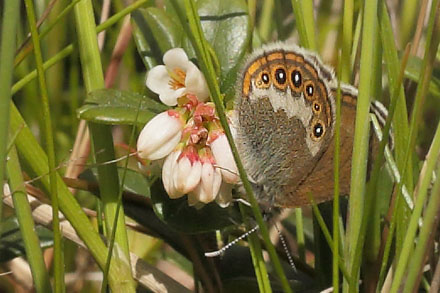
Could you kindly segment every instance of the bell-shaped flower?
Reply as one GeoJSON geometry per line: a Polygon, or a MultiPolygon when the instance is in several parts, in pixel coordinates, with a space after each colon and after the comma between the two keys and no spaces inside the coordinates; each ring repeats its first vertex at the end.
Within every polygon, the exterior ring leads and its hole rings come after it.
{"type": "Polygon", "coordinates": [[[212,135],[210,146],[214,157],[216,162],[216,166],[221,170],[221,173],[225,182],[235,184],[239,181],[238,171],[229,143],[226,136],[222,130],[212,135]]]}
{"type": "Polygon", "coordinates": [[[144,159],[155,160],[163,158],[173,151],[179,142],[181,138],[184,121],[180,113],[173,110],[168,110],[157,115],[146,124],[139,136],[137,143],[137,148],[139,156],[144,159]]]}
{"type": "Polygon", "coordinates": [[[148,72],[146,84],[149,89],[158,94],[161,101],[168,106],[173,106],[177,105],[177,99],[182,96],[188,94],[196,95],[199,101],[203,101],[207,100],[209,93],[205,78],[199,69],[188,58],[185,52],[182,48],[175,48],[166,52],[163,57],[164,65],[159,65],[154,67],[148,72]]]}
{"type": "Polygon", "coordinates": [[[198,201],[205,204],[213,201],[217,196],[222,182],[222,178],[221,173],[219,169],[214,167],[214,161],[211,153],[208,148],[205,148],[200,151],[204,154],[201,155],[202,164],[201,177],[199,184],[195,188],[191,195],[194,201],[194,197],[198,201]]]}
{"type": "Polygon", "coordinates": [[[178,191],[175,186],[175,180],[174,180],[177,161],[181,153],[181,150],[176,150],[167,156],[164,162],[162,169],[162,180],[164,187],[165,191],[166,191],[170,198],[175,199],[183,196],[185,194],[178,191]]]}
{"type": "Polygon", "coordinates": [[[173,177],[174,182],[174,186],[178,194],[179,193],[186,194],[191,191],[199,184],[201,176],[202,170],[202,165],[199,156],[195,147],[190,145],[184,149],[178,158],[175,167],[173,177]]]}

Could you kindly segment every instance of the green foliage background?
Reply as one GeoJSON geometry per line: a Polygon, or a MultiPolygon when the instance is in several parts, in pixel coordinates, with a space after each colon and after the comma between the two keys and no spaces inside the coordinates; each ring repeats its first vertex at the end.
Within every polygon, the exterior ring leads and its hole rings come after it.
{"type": "MultiPolygon", "coordinates": [[[[317,292],[333,286],[335,292],[409,292],[424,291],[437,292],[440,277],[438,220],[440,195],[437,164],[440,150],[440,52],[440,5],[438,0],[366,1],[237,0],[39,1],[3,1],[0,5],[2,18],[0,52],[0,161],[0,176],[6,179],[11,189],[4,194],[4,203],[0,208],[0,291],[12,292],[20,288],[42,291],[106,291],[107,285],[116,292],[140,290],[182,292],[189,290],[213,292],[263,291],[317,292]],[[249,52],[267,42],[287,40],[317,53],[335,68],[339,80],[359,87],[350,197],[340,197],[336,189],[334,202],[287,211],[279,221],[297,269],[291,269],[280,241],[270,241],[269,234],[275,227],[266,227],[233,146],[233,148],[251,207],[234,205],[223,209],[212,203],[199,210],[187,206],[186,199],[170,200],[163,189],[158,165],[140,166],[135,158],[123,159],[133,148],[140,129],[150,119],[167,108],[145,86],[145,72],[161,62],[164,51],[181,46],[204,73],[222,123],[226,126],[224,110],[231,108],[240,63],[249,52]],[[384,143],[374,164],[367,165],[369,127],[369,105],[372,98],[381,101],[389,108],[388,128],[392,125],[395,145],[393,151],[384,154],[384,143]],[[57,213],[45,223],[32,212],[26,192],[60,210],[86,246],[84,250],[60,225],[57,213]],[[261,230],[226,251],[221,258],[205,258],[204,252],[215,250],[251,229],[256,221],[261,230]],[[18,269],[8,261],[22,255],[31,267],[33,283],[30,287],[17,279],[18,269]],[[98,271],[104,277],[98,281],[90,280],[91,273],[98,271]],[[86,132],[82,121],[88,122],[91,140],[86,132]],[[90,155],[86,147],[77,153],[77,145],[90,146],[90,155]],[[71,167],[80,167],[80,174],[72,173],[71,167]],[[262,257],[265,250],[270,257],[262,257]]],[[[335,165],[335,181],[339,172],[335,165]]]]}

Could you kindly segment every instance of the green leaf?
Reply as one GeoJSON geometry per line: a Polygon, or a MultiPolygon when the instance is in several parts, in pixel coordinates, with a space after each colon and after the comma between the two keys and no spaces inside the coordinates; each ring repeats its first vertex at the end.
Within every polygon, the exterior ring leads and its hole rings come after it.
{"type": "MultiPolygon", "coordinates": [[[[25,250],[23,241],[19,225],[17,218],[14,216],[4,219],[0,224],[0,229],[1,233],[0,240],[0,263],[8,261],[16,257],[25,255],[25,250]]],[[[40,225],[36,225],[35,229],[38,236],[40,240],[40,245],[42,249],[53,246],[53,233],[48,229],[40,225]]]]}
{"type": "Polygon", "coordinates": [[[174,22],[174,21],[164,10],[153,7],[135,10],[132,14],[135,26],[134,37],[142,58],[146,60],[148,70],[153,63],[162,63],[162,57],[165,52],[171,48],[180,47],[182,42],[183,34],[182,28],[174,22]]]}
{"type": "Polygon", "coordinates": [[[170,199],[163,188],[162,180],[158,180],[151,186],[151,198],[153,203],[153,207],[156,214],[160,219],[178,231],[186,233],[199,233],[217,230],[233,225],[237,225],[237,223],[241,223],[241,218],[239,212],[231,206],[227,208],[221,208],[217,203],[210,203],[199,209],[188,206],[187,200],[186,196],[178,199],[170,199]]]}
{"type": "Polygon", "coordinates": [[[216,53],[220,65],[221,73],[221,89],[222,93],[228,92],[228,90],[232,90],[235,85],[237,72],[242,59],[246,52],[249,46],[250,35],[249,30],[249,18],[247,10],[247,4],[242,0],[224,0],[220,1],[214,0],[202,0],[197,2],[198,8],[198,12],[200,16],[201,24],[205,37],[216,53]]]}
{"type": "MultiPolygon", "coordinates": [[[[146,197],[150,198],[150,184],[146,177],[140,173],[127,168],[126,172],[124,184],[123,189],[124,191],[129,192],[146,197]]],[[[97,172],[96,167],[92,169],[88,169],[81,173],[79,177],[81,179],[87,180],[89,182],[93,183],[98,184],[97,177],[97,172]]],[[[122,181],[122,175],[125,169],[119,166],[118,171],[120,181],[122,181]]],[[[98,196],[100,194],[94,194],[98,196]]]]}
{"type": "Polygon", "coordinates": [[[166,106],[144,95],[138,93],[114,90],[115,89],[101,89],[90,92],[85,102],[85,105],[78,109],[78,114],[80,118],[85,120],[103,124],[127,124],[131,125],[135,124],[142,125],[149,121],[153,116],[168,109],[166,106]],[[138,109],[139,107],[139,114],[135,122],[138,109]]]}

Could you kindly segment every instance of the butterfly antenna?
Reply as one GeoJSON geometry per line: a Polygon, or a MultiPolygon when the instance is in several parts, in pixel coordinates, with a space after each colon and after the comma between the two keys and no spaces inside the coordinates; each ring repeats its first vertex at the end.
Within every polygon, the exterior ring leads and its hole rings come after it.
{"type": "Polygon", "coordinates": [[[283,236],[276,223],[274,225],[279,235],[280,240],[284,250],[285,250],[286,256],[287,254],[288,261],[290,265],[295,272],[297,271],[296,268],[295,263],[294,265],[293,259],[289,251],[285,240],[283,236]]]}
{"type": "Polygon", "coordinates": [[[205,256],[208,257],[216,257],[221,255],[228,249],[246,237],[255,232],[259,229],[259,226],[257,224],[255,227],[248,231],[243,234],[237,238],[230,242],[220,249],[216,251],[208,252],[205,253],[205,256]]]}

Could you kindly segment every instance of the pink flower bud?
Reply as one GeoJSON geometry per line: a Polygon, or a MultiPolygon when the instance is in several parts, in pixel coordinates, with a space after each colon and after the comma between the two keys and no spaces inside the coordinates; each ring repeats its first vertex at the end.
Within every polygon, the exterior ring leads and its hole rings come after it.
{"type": "Polygon", "coordinates": [[[181,139],[182,131],[184,124],[183,120],[178,112],[172,110],[168,110],[157,115],[146,124],[139,136],[137,144],[137,149],[140,157],[144,159],[155,160],[163,158],[173,151],[181,139]]]}

